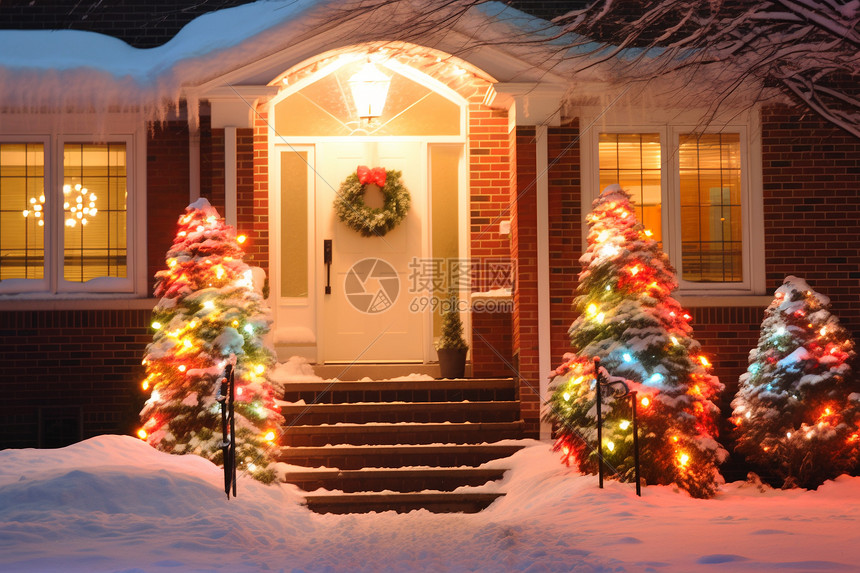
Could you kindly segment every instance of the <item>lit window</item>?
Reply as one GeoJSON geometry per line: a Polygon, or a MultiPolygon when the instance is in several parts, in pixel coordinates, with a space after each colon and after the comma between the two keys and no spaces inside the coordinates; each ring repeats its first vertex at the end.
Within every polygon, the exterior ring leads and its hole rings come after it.
{"type": "Polygon", "coordinates": [[[127,272],[126,218],[127,214],[126,161],[126,143],[89,144],[85,143],[66,143],[64,147],[63,168],[63,220],[64,230],[63,253],[64,263],[63,276],[66,281],[83,282],[100,277],[125,277],[127,272]]]}
{"type": "Polygon", "coordinates": [[[657,132],[645,134],[599,134],[599,168],[600,190],[611,184],[617,183],[631,195],[637,211],[637,216],[646,228],[652,231],[657,242],[662,240],[661,205],[661,159],[660,136],[657,132]]]}
{"type": "Polygon", "coordinates": [[[681,135],[679,144],[682,276],[684,280],[696,282],[742,282],[742,224],[740,149],[740,138],[738,134],[703,134],[699,135],[681,135]]]}
{"type": "Polygon", "coordinates": [[[726,288],[747,289],[749,282],[744,270],[748,265],[749,246],[744,244],[745,193],[742,170],[742,137],[740,132],[712,133],[697,133],[663,127],[659,131],[634,133],[599,133],[597,167],[600,190],[615,182],[631,194],[639,219],[661,244],[676,267],[682,288],[701,289],[725,284],[726,288]]]}
{"type": "MultiPolygon", "coordinates": [[[[141,292],[145,285],[144,279],[134,261],[142,258],[142,240],[132,241],[130,237],[142,238],[143,226],[133,227],[135,211],[142,208],[144,199],[134,193],[135,185],[133,150],[144,144],[142,132],[130,128],[138,133],[110,137],[105,142],[37,134],[21,137],[0,134],[0,296],[23,294],[74,298],[73,293],[100,293],[106,295],[141,292]]],[[[53,119],[37,117],[17,129],[42,129],[47,133],[57,127],[53,119]]],[[[134,121],[120,117],[119,124],[134,121]]]]}
{"type": "Polygon", "coordinates": [[[0,143],[0,280],[15,279],[42,279],[44,275],[44,243],[45,207],[44,145],[40,143],[0,143]]]}

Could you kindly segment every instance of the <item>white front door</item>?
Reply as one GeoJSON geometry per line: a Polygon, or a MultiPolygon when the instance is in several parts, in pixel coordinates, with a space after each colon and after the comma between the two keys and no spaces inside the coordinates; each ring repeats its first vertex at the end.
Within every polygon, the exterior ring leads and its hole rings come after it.
{"type": "Polygon", "coordinates": [[[410,308],[410,261],[424,257],[428,250],[428,206],[426,145],[419,142],[382,142],[350,141],[346,142],[324,142],[316,144],[317,175],[315,183],[317,224],[316,259],[323,263],[325,240],[331,241],[331,267],[321,264],[317,272],[316,299],[318,303],[318,361],[331,362],[422,362],[429,332],[429,316],[410,308]],[[411,196],[411,208],[403,222],[383,236],[365,237],[341,223],[334,211],[333,204],[340,185],[360,165],[400,170],[403,182],[411,196]],[[330,294],[325,293],[327,282],[330,287],[330,294]]]}

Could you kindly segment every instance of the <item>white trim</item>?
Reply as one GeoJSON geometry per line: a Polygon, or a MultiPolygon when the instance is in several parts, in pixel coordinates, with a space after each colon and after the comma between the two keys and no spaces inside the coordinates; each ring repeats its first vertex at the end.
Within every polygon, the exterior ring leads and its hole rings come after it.
{"type": "Polygon", "coordinates": [[[45,180],[44,189],[46,197],[45,266],[45,279],[37,281],[11,279],[0,283],[0,292],[3,300],[30,300],[61,301],[82,296],[90,296],[109,305],[110,297],[145,296],[147,282],[146,175],[146,126],[142,117],[135,114],[113,113],[102,114],[86,113],[48,113],[4,115],[0,142],[41,142],[45,147],[45,180]],[[62,206],[63,146],[65,142],[88,143],[105,143],[122,142],[126,144],[126,180],[128,197],[126,204],[126,278],[107,277],[83,283],[62,280],[63,219],[62,206]]]}
{"type": "Polygon", "coordinates": [[[631,110],[611,111],[603,115],[580,116],[580,123],[585,126],[581,136],[581,169],[582,247],[587,248],[588,227],[584,216],[591,211],[593,201],[600,194],[598,145],[599,133],[659,133],[661,146],[662,225],[664,247],[673,265],[678,271],[679,295],[727,295],[731,296],[758,295],[765,293],[765,256],[761,153],[761,134],[760,113],[758,108],[733,116],[726,124],[715,121],[703,126],[702,115],[694,110],[648,110],[649,121],[634,124],[626,121],[631,110]],[[724,283],[697,283],[681,280],[681,263],[680,210],[678,197],[680,181],[678,151],[678,135],[693,132],[713,133],[718,132],[739,133],[741,141],[741,166],[743,246],[743,281],[724,283]]]}
{"type": "Polygon", "coordinates": [[[284,136],[274,131],[275,119],[275,107],[284,99],[343,67],[359,59],[366,58],[368,54],[354,53],[342,57],[317,71],[284,88],[267,103],[270,132],[279,139],[279,143],[312,144],[321,141],[375,142],[383,139],[387,141],[418,141],[424,143],[464,143],[468,137],[468,120],[467,115],[468,101],[451,88],[428,75],[415,69],[392,60],[381,61],[376,63],[410,79],[447,99],[459,107],[460,113],[460,127],[458,135],[425,135],[419,136],[397,135],[350,135],[328,136],[284,136]]]}
{"type": "Polygon", "coordinates": [[[749,138],[748,128],[744,125],[731,125],[718,130],[704,129],[701,133],[736,133],[740,134],[741,158],[741,208],[742,230],[742,274],[743,280],[739,282],[721,283],[709,282],[705,283],[683,280],[683,275],[680,200],[680,175],[679,140],[681,135],[697,132],[695,125],[671,125],[668,130],[668,139],[666,143],[661,142],[662,149],[666,150],[668,145],[671,152],[669,166],[671,177],[669,200],[672,206],[671,219],[669,227],[672,231],[670,252],[670,260],[677,271],[677,278],[680,292],[691,294],[699,293],[714,294],[730,293],[743,294],[753,294],[751,277],[753,273],[752,250],[750,240],[751,228],[749,210],[749,204],[751,199],[748,169],[750,155],[748,142],[749,138]]]}
{"type": "MultiPolygon", "coordinates": [[[[282,331],[287,328],[306,326],[315,342],[306,346],[314,346],[314,350],[304,349],[294,351],[316,363],[319,350],[315,345],[320,338],[317,326],[322,318],[316,307],[318,298],[317,285],[322,284],[321,277],[324,270],[320,261],[323,254],[322,244],[317,250],[316,201],[316,148],[312,145],[297,145],[285,144],[275,138],[271,128],[267,139],[268,151],[268,176],[269,257],[269,271],[270,281],[269,304],[274,312],[273,332],[282,331]],[[307,263],[308,297],[288,297],[284,298],[280,297],[282,272],[281,263],[281,168],[280,153],[293,151],[306,152],[309,165],[307,187],[308,194],[307,203],[308,232],[307,263]]],[[[269,113],[273,113],[270,107],[269,113]]]]}
{"type": "MultiPolygon", "coordinates": [[[[548,379],[545,375],[551,368],[550,287],[549,283],[550,273],[549,250],[548,159],[548,126],[539,124],[536,128],[535,146],[536,150],[536,173],[537,267],[538,341],[539,397],[547,396],[548,392],[548,379]]],[[[550,439],[552,430],[551,425],[541,421],[540,430],[540,439],[550,439]]]]}
{"type": "Polygon", "coordinates": [[[60,311],[89,310],[98,311],[121,310],[153,310],[159,300],[155,298],[132,298],[132,296],[111,298],[77,297],[54,297],[50,299],[0,297],[0,312],[23,311],[33,312],[42,311],[60,311]]]}
{"type": "Polygon", "coordinates": [[[516,111],[515,119],[518,125],[546,125],[559,126],[561,122],[562,99],[567,90],[566,85],[531,82],[513,82],[509,83],[497,83],[490,86],[484,98],[484,105],[498,109],[509,109],[513,107],[516,111]]]}
{"type": "Polygon", "coordinates": [[[51,167],[54,155],[49,136],[45,135],[10,136],[0,135],[0,144],[29,143],[41,143],[43,147],[43,191],[46,196],[43,216],[45,221],[43,228],[43,246],[44,258],[42,279],[7,279],[0,282],[0,294],[13,293],[46,291],[51,290],[50,283],[53,275],[50,271],[53,265],[54,250],[48,247],[53,244],[57,228],[53,221],[57,218],[56,214],[55,201],[49,201],[50,190],[58,188],[54,183],[53,171],[51,167]]]}
{"type": "Polygon", "coordinates": [[[404,136],[386,135],[368,136],[350,135],[328,136],[282,136],[274,132],[274,128],[272,127],[273,136],[278,139],[277,144],[287,144],[308,145],[323,141],[328,142],[337,142],[341,141],[358,142],[396,141],[430,143],[464,143],[467,139],[467,134],[455,136],[404,136]]]}
{"type": "Polygon", "coordinates": [[[237,128],[233,126],[224,127],[225,133],[224,165],[225,173],[225,222],[235,228],[237,224],[237,128]]]}
{"type": "Polygon", "coordinates": [[[773,296],[767,295],[735,295],[713,296],[678,295],[674,297],[683,307],[690,308],[701,308],[714,307],[727,308],[756,307],[765,308],[774,300],[773,296]]]}
{"type": "MultiPolygon", "coordinates": [[[[446,85],[418,70],[392,60],[377,63],[424,86],[458,106],[460,115],[460,134],[452,136],[397,136],[375,135],[309,136],[282,136],[275,131],[275,107],[285,98],[356,59],[367,58],[367,53],[347,55],[285,88],[267,102],[269,167],[270,274],[272,278],[271,301],[275,307],[309,308],[314,317],[300,322],[312,325],[316,343],[304,349],[311,360],[319,361],[325,354],[324,342],[318,332],[323,320],[323,305],[318,291],[324,283],[323,246],[317,229],[315,160],[316,144],[326,142],[356,142],[399,141],[420,143],[421,165],[421,179],[427,188],[427,228],[422,233],[421,242],[422,256],[430,252],[432,237],[432,216],[429,174],[429,145],[442,144],[456,145],[461,151],[458,175],[459,182],[458,215],[463,223],[458,245],[460,257],[468,257],[470,243],[468,169],[469,154],[468,145],[468,101],[446,85]],[[280,198],[277,192],[280,186],[280,171],[279,152],[290,149],[308,149],[313,168],[309,199],[309,298],[299,300],[279,299],[277,289],[280,282],[280,198]]],[[[432,315],[427,312],[422,321],[426,342],[421,352],[425,363],[435,359],[432,331],[432,315]]],[[[469,312],[463,316],[465,330],[471,337],[471,318],[469,312]]],[[[463,292],[460,297],[468,301],[469,292],[463,292]]],[[[278,330],[278,319],[276,314],[275,330],[278,330]]],[[[277,77],[287,76],[288,72],[277,77]]]]}
{"type": "MultiPolygon", "coordinates": [[[[131,255],[136,244],[135,229],[146,221],[139,223],[137,213],[132,212],[135,205],[134,198],[138,192],[135,177],[136,168],[132,165],[131,158],[135,157],[135,136],[131,134],[111,134],[102,142],[107,144],[121,142],[126,145],[126,251],[126,277],[101,277],[85,282],[67,281],[63,278],[64,272],[62,263],[58,260],[54,266],[56,270],[56,281],[55,292],[59,293],[76,292],[98,292],[113,293],[134,292],[134,279],[137,262],[132,260],[131,255]]],[[[93,143],[93,137],[82,135],[65,135],[55,138],[54,145],[57,160],[53,166],[57,183],[55,191],[58,205],[62,205],[61,189],[64,178],[64,155],[63,151],[65,143],[93,143]]],[[[58,258],[64,252],[62,211],[56,208],[56,214],[51,216],[58,234],[54,243],[58,258]]],[[[145,186],[139,191],[145,194],[145,186]]],[[[140,264],[146,264],[144,259],[140,264]]]]}
{"type": "Polygon", "coordinates": [[[766,263],[765,254],[764,210],[763,199],[763,176],[761,106],[757,106],[748,112],[748,148],[746,169],[747,195],[748,200],[747,217],[749,232],[749,248],[746,253],[749,257],[751,267],[750,282],[752,293],[762,294],[767,292],[765,267],[766,263]]]}

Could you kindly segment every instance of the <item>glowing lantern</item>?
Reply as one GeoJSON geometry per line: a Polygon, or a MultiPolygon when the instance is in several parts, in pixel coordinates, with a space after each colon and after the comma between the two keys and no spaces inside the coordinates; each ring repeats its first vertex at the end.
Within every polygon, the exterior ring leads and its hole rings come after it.
{"type": "Polygon", "coordinates": [[[368,61],[363,67],[348,80],[358,114],[360,119],[370,120],[381,115],[385,104],[391,79],[383,73],[372,63],[368,61]]]}

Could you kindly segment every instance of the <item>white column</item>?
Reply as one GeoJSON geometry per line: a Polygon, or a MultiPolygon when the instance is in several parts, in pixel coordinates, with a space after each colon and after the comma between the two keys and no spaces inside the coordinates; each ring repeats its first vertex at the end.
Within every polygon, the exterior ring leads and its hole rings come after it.
{"type": "MultiPolygon", "coordinates": [[[[536,128],[536,194],[537,253],[538,339],[539,390],[541,403],[546,397],[548,390],[548,381],[547,375],[551,369],[550,287],[549,234],[548,175],[548,126],[539,124],[536,128]]],[[[540,432],[540,439],[551,439],[551,425],[541,421],[540,432]]]]}
{"type": "Polygon", "coordinates": [[[237,127],[228,125],[225,129],[225,148],[224,152],[225,170],[225,222],[234,227],[237,225],[237,127]]]}

